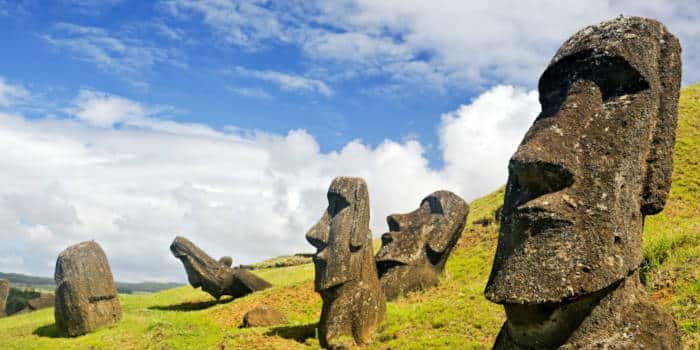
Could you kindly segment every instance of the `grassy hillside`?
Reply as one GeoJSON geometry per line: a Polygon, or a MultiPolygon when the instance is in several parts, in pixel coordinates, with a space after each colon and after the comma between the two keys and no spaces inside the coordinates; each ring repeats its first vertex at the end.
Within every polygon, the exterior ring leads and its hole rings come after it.
{"type": "MultiPolygon", "coordinates": [[[[125,311],[124,320],[119,324],[76,339],[56,338],[52,309],[0,320],[0,348],[7,349],[300,349],[318,348],[314,328],[320,313],[321,301],[312,286],[313,264],[262,269],[254,271],[274,284],[273,288],[244,298],[216,303],[206,294],[187,286],[148,295],[119,295],[125,311]],[[289,324],[277,327],[249,329],[238,329],[244,313],[260,303],[279,308],[289,319],[289,324]]],[[[457,349],[489,349],[504,318],[501,308],[486,301],[482,294],[489,273],[497,239],[497,226],[493,224],[485,227],[471,224],[477,219],[490,217],[503,200],[503,191],[499,190],[471,203],[471,214],[461,241],[449,261],[439,286],[423,293],[411,294],[388,305],[387,316],[369,349],[417,349],[434,348],[457,349]]],[[[677,142],[674,181],[668,205],[663,214],[648,218],[645,229],[645,259],[643,265],[647,289],[666,309],[673,313],[684,331],[684,343],[687,349],[700,347],[699,308],[700,290],[699,272],[700,246],[698,241],[700,232],[700,155],[694,149],[700,145],[700,84],[683,90],[677,142]]]]}

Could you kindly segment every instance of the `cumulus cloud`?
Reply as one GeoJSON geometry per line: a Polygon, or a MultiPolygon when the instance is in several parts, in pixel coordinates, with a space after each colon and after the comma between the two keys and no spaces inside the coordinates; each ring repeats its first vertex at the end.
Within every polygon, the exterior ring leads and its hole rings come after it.
{"type": "Polygon", "coordinates": [[[525,133],[539,112],[538,94],[534,91],[528,91],[510,86],[496,86],[479,96],[469,104],[460,106],[457,110],[444,114],[439,130],[445,168],[444,172],[453,178],[459,192],[470,198],[484,193],[484,187],[489,189],[504,183],[509,158],[516,149],[525,133]]]}
{"type": "Polygon", "coordinates": [[[323,153],[313,136],[303,130],[291,130],[285,135],[257,132],[242,132],[234,127],[222,131],[198,124],[186,124],[164,119],[150,111],[160,109],[99,91],[81,91],[68,109],[73,118],[28,118],[14,114],[0,114],[0,140],[11,147],[0,147],[0,158],[5,163],[0,178],[0,242],[0,271],[18,271],[50,276],[57,253],[67,246],[84,240],[97,239],[109,255],[117,280],[184,280],[183,269],[167,248],[175,235],[186,235],[215,257],[231,254],[237,264],[254,262],[270,256],[314,250],[304,239],[304,233],[320,216],[326,205],[325,192],[333,177],[343,175],[364,177],[369,185],[371,205],[371,227],[376,236],[386,231],[385,215],[413,210],[422,197],[438,189],[452,190],[469,200],[495,189],[505,181],[507,160],[537,112],[536,93],[500,85],[453,112],[445,114],[438,130],[446,164],[443,169],[430,169],[422,145],[416,140],[395,141],[387,139],[375,148],[354,140],[338,151],[323,153]]]}

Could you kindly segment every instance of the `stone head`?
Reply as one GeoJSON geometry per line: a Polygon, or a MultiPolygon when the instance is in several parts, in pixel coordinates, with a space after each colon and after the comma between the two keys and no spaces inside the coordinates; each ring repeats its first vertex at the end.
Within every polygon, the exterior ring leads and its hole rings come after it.
{"type": "Polygon", "coordinates": [[[227,293],[226,288],[231,284],[232,276],[232,269],[223,262],[217,261],[212,258],[186,238],[178,236],[174,240],[170,247],[172,254],[181,261],[187,273],[189,283],[195,288],[200,287],[205,291],[217,298],[227,293]]]}
{"type": "Polygon", "coordinates": [[[658,21],[636,17],[621,17],[579,31],[562,45],[541,77],[538,86],[542,110],[510,161],[497,253],[485,294],[489,300],[506,305],[509,321],[514,314],[529,314],[532,310],[522,310],[523,305],[548,305],[550,315],[558,305],[584,299],[618,282],[636,270],[642,259],[642,233],[644,216],[656,214],[663,209],[670,188],[680,80],[680,46],[678,40],[658,21]]]}
{"type": "Polygon", "coordinates": [[[337,177],[332,182],[327,194],[328,206],[320,220],[306,233],[306,239],[318,250],[313,258],[315,266],[315,287],[317,291],[325,290],[352,280],[358,280],[362,278],[362,273],[368,268],[364,265],[369,263],[373,264],[373,260],[368,262],[372,255],[371,233],[369,229],[369,198],[367,186],[363,179],[351,177],[337,177]]]}
{"type": "Polygon", "coordinates": [[[436,284],[439,275],[443,269],[449,254],[461,235],[469,209],[467,203],[460,197],[449,191],[437,191],[425,197],[421,202],[419,208],[411,212],[403,214],[394,214],[387,217],[389,232],[382,234],[382,246],[377,254],[376,259],[379,276],[387,295],[391,299],[395,298],[394,292],[398,293],[436,284]]]}

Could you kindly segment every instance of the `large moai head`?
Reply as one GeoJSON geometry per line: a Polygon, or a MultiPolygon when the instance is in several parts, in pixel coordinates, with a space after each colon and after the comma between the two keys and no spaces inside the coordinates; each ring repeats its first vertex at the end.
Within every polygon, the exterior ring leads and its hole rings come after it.
{"type": "Polygon", "coordinates": [[[389,232],[382,234],[382,246],[376,256],[377,267],[380,280],[387,299],[391,300],[406,292],[427,288],[435,285],[453,248],[461,235],[469,210],[467,203],[454,193],[447,191],[437,191],[427,196],[422,200],[418,209],[406,214],[394,214],[387,217],[389,232]]]}
{"type": "Polygon", "coordinates": [[[306,233],[306,239],[318,250],[313,259],[315,266],[315,289],[319,292],[349,281],[359,280],[368,273],[369,267],[375,272],[372,250],[371,233],[369,229],[369,198],[367,186],[363,179],[351,177],[337,177],[332,182],[327,194],[328,206],[320,220],[306,233]]]}
{"type": "Polygon", "coordinates": [[[562,45],[539,80],[539,91],[542,110],[511,159],[497,251],[485,296],[493,302],[504,304],[512,334],[526,329],[532,337],[559,342],[553,334],[566,337],[600,295],[637,269],[642,259],[642,233],[644,217],[658,213],[663,209],[670,187],[681,70],[679,42],[660,22],[637,17],[622,17],[580,30],[562,45]]]}

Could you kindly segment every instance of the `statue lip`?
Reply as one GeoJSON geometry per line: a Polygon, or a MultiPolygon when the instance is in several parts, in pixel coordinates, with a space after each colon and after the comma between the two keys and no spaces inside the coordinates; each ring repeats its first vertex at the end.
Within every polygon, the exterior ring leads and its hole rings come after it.
{"type": "Polygon", "coordinates": [[[377,260],[377,268],[380,273],[385,272],[398,267],[404,266],[408,266],[409,265],[405,263],[400,261],[389,259],[384,259],[380,260],[377,260]]]}

